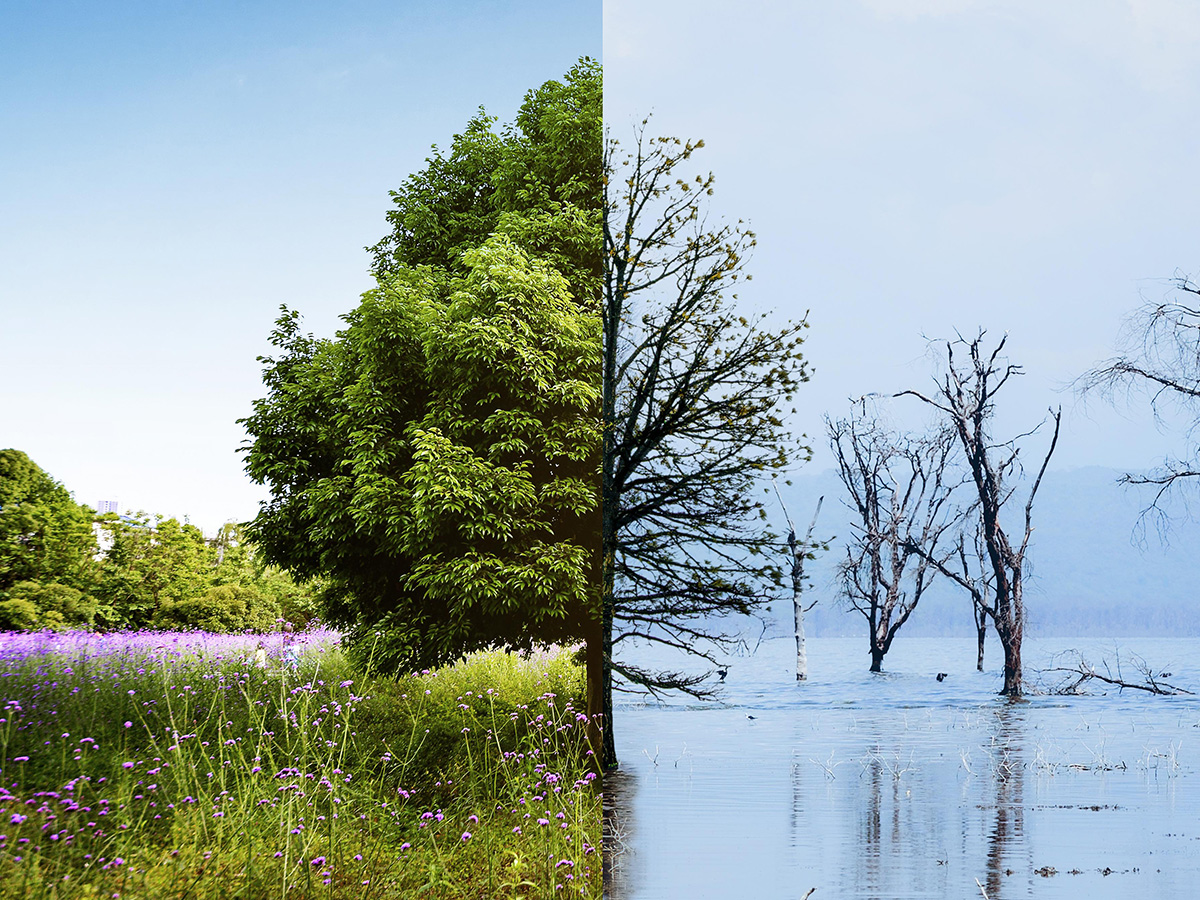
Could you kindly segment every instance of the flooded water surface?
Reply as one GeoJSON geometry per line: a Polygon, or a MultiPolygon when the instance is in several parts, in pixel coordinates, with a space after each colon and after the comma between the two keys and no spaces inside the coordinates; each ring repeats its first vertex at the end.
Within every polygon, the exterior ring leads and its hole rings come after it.
{"type": "MultiPolygon", "coordinates": [[[[1014,702],[999,697],[998,658],[982,673],[975,672],[972,640],[947,639],[897,640],[881,675],[869,675],[865,641],[829,638],[809,640],[810,681],[794,682],[794,644],[789,638],[764,641],[753,656],[729,658],[725,695],[717,704],[678,699],[665,703],[618,702],[614,717],[621,770],[606,782],[612,850],[611,900],[666,900],[670,898],[805,898],[880,898],[1185,898],[1200,897],[1200,698],[1152,696],[1130,691],[1074,696],[1036,695],[1014,702]]],[[[1077,648],[1093,663],[1137,653],[1177,685],[1200,690],[1200,640],[1073,641],[1026,641],[1027,679],[1054,664],[1058,650],[1077,648]]],[[[643,651],[637,662],[654,662],[651,651],[643,651]]]]}

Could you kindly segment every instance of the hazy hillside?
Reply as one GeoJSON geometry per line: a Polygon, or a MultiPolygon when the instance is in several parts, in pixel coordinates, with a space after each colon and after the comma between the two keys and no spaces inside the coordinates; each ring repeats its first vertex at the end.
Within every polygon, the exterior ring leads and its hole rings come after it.
{"type": "MultiPolygon", "coordinates": [[[[1200,635],[1200,523],[1175,521],[1165,546],[1152,526],[1143,536],[1138,531],[1139,498],[1115,482],[1121,472],[1095,467],[1047,472],[1035,506],[1026,601],[1031,633],[1046,635],[1200,635]]],[[[835,561],[843,555],[850,514],[842,502],[843,490],[833,469],[819,474],[797,477],[783,493],[793,518],[802,530],[808,525],[818,496],[826,497],[815,535],[832,540],[829,552],[811,564],[810,598],[821,601],[808,617],[810,635],[854,634],[863,632],[865,619],[841,607],[833,574],[835,561]]],[[[969,634],[973,624],[966,596],[947,583],[933,587],[905,628],[912,635],[969,634]]],[[[774,609],[775,628],[789,630],[792,612],[790,602],[774,609]]],[[[779,507],[772,493],[770,511],[775,515],[779,507]]],[[[1012,511],[1020,516],[1024,494],[1012,511]]]]}

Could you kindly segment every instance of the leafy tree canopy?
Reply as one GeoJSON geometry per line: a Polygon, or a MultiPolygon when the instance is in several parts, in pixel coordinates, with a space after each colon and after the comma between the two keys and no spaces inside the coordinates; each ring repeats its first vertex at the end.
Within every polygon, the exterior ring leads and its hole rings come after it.
{"type": "Polygon", "coordinates": [[[427,267],[404,270],[365,296],[334,341],[300,336],[296,315],[284,312],[273,339],[287,354],[266,364],[270,393],[244,423],[255,441],[247,450],[247,471],[273,491],[250,530],[267,555],[301,577],[329,575],[328,611],[334,622],[357,629],[350,642],[372,649],[375,662],[390,668],[423,666],[495,643],[519,648],[578,636],[592,594],[588,572],[597,492],[599,319],[576,305],[561,274],[528,256],[503,234],[464,254],[469,271],[462,279],[427,267]]]}
{"type": "Polygon", "coordinates": [[[481,109],[444,155],[435,145],[425,169],[409,177],[399,190],[390,193],[394,208],[386,214],[391,231],[371,249],[374,274],[382,279],[408,266],[431,265],[462,273],[464,266],[462,252],[479,246],[496,232],[505,233],[533,255],[544,260],[570,280],[576,299],[598,297],[602,278],[603,160],[602,78],[599,63],[584,58],[560,81],[550,81],[528,92],[515,120],[498,134],[493,129],[496,120],[481,109]]]}

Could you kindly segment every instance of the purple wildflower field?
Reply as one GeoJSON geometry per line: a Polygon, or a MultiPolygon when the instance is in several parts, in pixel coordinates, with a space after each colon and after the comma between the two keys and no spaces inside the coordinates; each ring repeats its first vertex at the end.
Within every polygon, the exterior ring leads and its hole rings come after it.
{"type": "Polygon", "coordinates": [[[599,897],[600,799],[587,762],[585,716],[577,710],[582,675],[566,656],[522,659],[498,653],[481,654],[457,665],[395,680],[368,680],[352,670],[331,631],[314,631],[294,636],[151,632],[103,635],[83,632],[0,633],[0,897],[407,897],[599,897]]]}

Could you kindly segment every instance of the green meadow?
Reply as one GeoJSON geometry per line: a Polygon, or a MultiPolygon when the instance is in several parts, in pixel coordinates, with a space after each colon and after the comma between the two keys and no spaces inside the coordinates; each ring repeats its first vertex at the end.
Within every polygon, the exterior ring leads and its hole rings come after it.
{"type": "Polygon", "coordinates": [[[597,897],[601,896],[600,793],[590,769],[583,713],[584,676],[569,652],[521,657],[495,652],[474,655],[456,664],[395,679],[367,679],[352,667],[328,631],[303,635],[288,647],[280,635],[260,637],[151,632],[106,635],[44,632],[0,635],[0,896],[8,898],[494,898],[597,897]]]}

